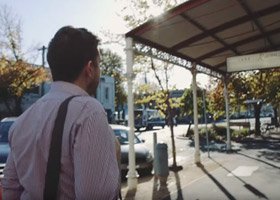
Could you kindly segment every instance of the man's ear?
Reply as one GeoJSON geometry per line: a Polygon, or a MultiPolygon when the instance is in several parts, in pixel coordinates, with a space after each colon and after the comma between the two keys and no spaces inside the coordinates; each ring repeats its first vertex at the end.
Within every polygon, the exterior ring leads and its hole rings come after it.
{"type": "Polygon", "coordinates": [[[85,69],[86,75],[92,78],[93,72],[93,63],[91,60],[89,61],[88,62],[85,66],[85,69]]]}

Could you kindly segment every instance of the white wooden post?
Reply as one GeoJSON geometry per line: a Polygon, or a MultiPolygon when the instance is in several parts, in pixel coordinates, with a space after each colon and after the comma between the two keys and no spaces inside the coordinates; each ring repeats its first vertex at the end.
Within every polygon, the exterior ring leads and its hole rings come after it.
{"type": "Polygon", "coordinates": [[[128,105],[128,116],[129,136],[129,162],[127,178],[128,186],[128,190],[132,190],[136,189],[137,185],[137,179],[138,175],[136,170],[135,157],[134,140],[135,136],[134,135],[134,101],[132,88],[133,80],[133,51],[132,42],[133,42],[132,38],[126,38],[126,50],[125,48],[126,54],[127,74],[127,81],[128,95],[127,99],[128,105]]]}
{"type": "Polygon", "coordinates": [[[192,63],[192,71],[191,69],[193,79],[192,80],[193,97],[193,101],[194,123],[194,127],[195,145],[195,151],[194,160],[196,164],[199,164],[201,162],[200,159],[200,154],[199,141],[198,124],[198,119],[197,102],[197,89],[196,78],[197,72],[196,67],[196,63],[192,63]]]}

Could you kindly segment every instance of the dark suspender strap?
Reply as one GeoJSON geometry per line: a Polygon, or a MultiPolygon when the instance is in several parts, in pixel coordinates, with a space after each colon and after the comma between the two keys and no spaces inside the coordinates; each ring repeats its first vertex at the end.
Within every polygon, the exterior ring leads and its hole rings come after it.
{"type": "Polygon", "coordinates": [[[71,99],[75,97],[76,96],[70,96],[60,105],[53,129],[51,141],[50,145],[49,154],[45,179],[44,196],[44,200],[55,200],[57,197],[58,185],[59,181],[59,177],[61,166],[61,158],[62,140],[64,125],[68,107],[68,105],[71,99]]]}

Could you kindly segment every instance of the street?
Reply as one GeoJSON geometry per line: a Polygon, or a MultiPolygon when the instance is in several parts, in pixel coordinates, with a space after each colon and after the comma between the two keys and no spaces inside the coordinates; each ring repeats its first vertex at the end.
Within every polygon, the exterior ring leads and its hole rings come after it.
{"type": "MultiPolygon", "coordinates": [[[[280,200],[280,134],[278,133],[265,137],[253,138],[255,137],[247,138],[239,143],[232,142],[235,150],[231,154],[224,151],[210,151],[210,157],[209,159],[206,152],[201,151],[201,165],[196,166],[193,159],[194,153],[194,148],[189,140],[178,137],[187,131],[187,125],[179,125],[174,128],[177,157],[178,165],[183,165],[183,170],[176,172],[170,171],[166,187],[161,187],[153,176],[139,177],[138,181],[137,192],[130,194],[125,192],[127,187],[125,182],[122,186],[122,192],[126,199],[194,199],[207,200],[228,199],[232,200],[239,199],[243,200],[258,199],[265,199],[280,200]]],[[[150,131],[144,131],[140,133],[139,137],[146,140],[145,143],[152,151],[153,147],[153,132],[157,132],[158,137],[158,141],[163,141],[168,144],[169,164],[172,164],[172,151],[170,135],[170,131],[168,127],[157,129],[150,131]]]]}
{"type": "MultiPolygon", "coordinates": [[[[174,126],[175,148],[176,146],[176,156],[177,164],[179,164],[188,160],[192,159],[194,155],[194,150],[193,146],[189,146],[192,141],[187,139],[187,138],[183,139],[179,139],[176,137],[181,137],[181,136],[186,134],[188,127],[188,125],[177,125],[179,126],[174,126]]],[[[153,133],[156,132],[157,134],[157,141],[158,143],[162,142],[167,144],[168,147],[169,163],[172,164],[172,153],[171,134],[170,127],[166,126],[162,129],[161,127],[154,127],[154,130],[144,131],[144,129],[139,132],[135,132],[136,135],[141,139],[145,140],[145,144],[151,151],[153,154],[153,133]]]]}

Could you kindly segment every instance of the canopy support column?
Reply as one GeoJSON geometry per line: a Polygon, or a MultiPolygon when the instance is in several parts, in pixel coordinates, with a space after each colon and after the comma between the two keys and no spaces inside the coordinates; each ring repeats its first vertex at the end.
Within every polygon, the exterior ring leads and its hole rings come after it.
{"type": "Polygon", "coordinates": [[[226,128],[227,132],[227,141],[226,143],[227,147],[227,151],[230,151],[231,149],[231,141],[230,128],[229,119],[230,121],[229,116],[229,105],[228,90],[227,86],[228,86],[227,76],[224,76],[223,83],[224,81],[224,91],[225,105],[226,115],[226,119],[227,125],[226,123],[227,130],[226,128]]]}
{"type": "Polygon", "coordinates": [[[138,175],[136,169],[135,159],[134,138],[135,138],[134,133],[134,101],[132,88],[133,80],[133,45],[132,47],[133,42],[132,38],[126,38],[126,47],[125,51],[126,51],[127,77],[127,81],[128,95],[127,99],[128,105],[128,116],[129,136],[129,164],[128,168],[129,168],[127,176],[128,188],[128,190],[133,190],[137,188],[137,179],[138,175]]]}
{"type": "Polygon", "coordinates": [[[196,78],[197,72],[196,67],[196,63],[192,63],[192,71],[191,69],[193,79],[192,80],[193,97],[193,101],[194,123],[194,127],[195,145],[195,151],[194,160],[196,164],[199,164],[201,162],[200,159],[200,154],[199,141],[198,124],[198,120],[197,97],[197,87],[196,78]]]}

